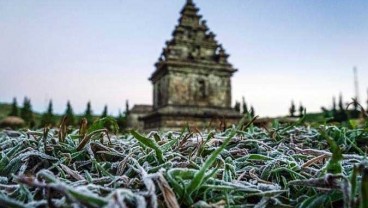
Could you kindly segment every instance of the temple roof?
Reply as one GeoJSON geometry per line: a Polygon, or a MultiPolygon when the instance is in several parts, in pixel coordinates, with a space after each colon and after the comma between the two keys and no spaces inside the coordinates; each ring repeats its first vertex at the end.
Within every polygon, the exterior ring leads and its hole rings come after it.
{"type": "Polygon", "coordinates": [[[181,15],[179,19],[178,24],[173,31],[171,40],[167,41],[162,53],[156,65],[157,68],[170,62],[196,63],[214,65],[221,65],[229,71],[235,72],[228,60],[229,55],[225,51],[221,44],[215,39],[216,35],[209,29],[205,20],[202,20],[202,16],[198,14],[199,10],[192,0],[187,0],[185,5],[181,11],[181,15]]]}
{"type": "Polygon", "coordinates": [[[131,108],[130,113],[134,113],[136,114],[143,113],[147,113],[152,111],[153,110],[153,106],[151,105],[145,105],[139,104],[141,105],[134,105],[132,109],[131,108]]]}

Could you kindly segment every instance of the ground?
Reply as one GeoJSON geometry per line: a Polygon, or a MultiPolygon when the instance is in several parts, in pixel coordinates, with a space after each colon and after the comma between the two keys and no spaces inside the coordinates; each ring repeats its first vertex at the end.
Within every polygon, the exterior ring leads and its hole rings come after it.
{"type": "Polygon", "coordinates": [[[262,129],[251,125],[242,125],[224,131],[206,130],[201,132],[184,130],[180,132],[155,132],[145,135],[133,131],[122,135],[113,135],[116,125],[106,119],[98,121],[88,129],[83,128],[78,131],[67,132],[65,128],[34,131],[1,131],[0,136],[0,146],[2,150],[0,161],[0,205],[17,207],[68,207],[72,206],[89,207],[216,207],[254,207],[352,207],[367,206],[368,173],[365,157],[367,149],[368,134],[367,127],[363,122],[359,127],[351,128],[340,126],[322,126],[315,128],[299,123],[288,125],[280,125],[276,121],[270,129],[262,129]],[[103,127],[109,127],[110,133],[103,127]]]}

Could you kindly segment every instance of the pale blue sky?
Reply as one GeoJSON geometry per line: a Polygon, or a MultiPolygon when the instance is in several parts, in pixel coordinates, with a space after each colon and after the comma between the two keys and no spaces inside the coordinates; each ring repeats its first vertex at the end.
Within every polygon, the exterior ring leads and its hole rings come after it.
{"type": "MultiPolygon", "coordinates": [[[[30,97],[35,110],[44,112],[49,98],[53,100],[56,112],[62,113],[65,109],[66,101],[70,100],[76,113],[84,112],[87,100],[91,100],[94,112],[99,114],[106,103],[114,114],[124,107],[125,100],[129,99],[131,105],[138,103],[152,104],[152,88],[148,78],[154,70],[153,65],[160,54],[165,41],[171,38],[171,33],[176,23],[185,0],[111,0],[103,1],[69,0],[65,1],[29,0],[0,0],[0,102],[11,102],[12,97],[16,96],[20,104],[25,96],[30,97]]],[[[331,97],[342,92],[347,102],[354,95],[352,67],[357,66],[359,71],[361,100],[367,100],[366,90],[368,86],[368,1],[364,0],[217,0],[194,0],[212,31],[217,34],[217,39],[231,55],[230,61],[239,71],[233,77],[233,103],[244,95],[246,100],[255,107],[257,114],[264,116],[271,116],[287,114],[291,99],[303,103],[309,111],[319,111],[321,106],[331,106],[331,97]]]]}

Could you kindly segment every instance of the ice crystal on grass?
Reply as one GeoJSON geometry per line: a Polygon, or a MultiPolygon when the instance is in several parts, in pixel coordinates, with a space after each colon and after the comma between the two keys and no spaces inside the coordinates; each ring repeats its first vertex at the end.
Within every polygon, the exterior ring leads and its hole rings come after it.
{"type": "Polygon", "coordinates": [[[365,156],[368,134],[367,129],[351,129],[335,126],[325,126],[318,128],[305,127],[301,125],[281,126],[267,130],[249,125],[248,129],[234,127],[223,132],[210,131],[194,132],[186,130],[179,132],[154,132],[147,134],[140,134],[134,131],[120,135],[111,135],[104,122],[109,122],[108,128],[117,131],[113,121],[107,119],[97,122],[91,129],[82,128],[69,132],[57,129],[30,131],[9,132],[5,130],[0,133],[0,206],[9,207],[194,207],[225,207],[229,206],[270,207],[366,207],[367,195],[367,166],[365,156]]]}

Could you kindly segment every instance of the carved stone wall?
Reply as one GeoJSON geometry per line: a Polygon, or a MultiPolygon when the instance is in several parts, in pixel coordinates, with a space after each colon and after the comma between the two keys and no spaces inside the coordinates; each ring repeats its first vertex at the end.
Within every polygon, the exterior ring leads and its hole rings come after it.
{"type": "Polygon", "coordinates": [[[162,106],[164,106],[168,104],[169,96],[169,77],[167,76],[165,76],[153,83],[153,87],[154,95],[153,97],[154,101],[154,108],[156,109],[162,106]]]}
{"type": "Polygon", "coordinates": [[[204,107],[212,107],[231,108],[231,89],[230,78],[212,74],[198,74],[194,72],[190,73],[183,73],[173,72],[168,75],[169,84],[168,87],[168,105],[184,105],[204,107]]]}

